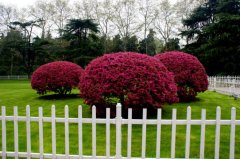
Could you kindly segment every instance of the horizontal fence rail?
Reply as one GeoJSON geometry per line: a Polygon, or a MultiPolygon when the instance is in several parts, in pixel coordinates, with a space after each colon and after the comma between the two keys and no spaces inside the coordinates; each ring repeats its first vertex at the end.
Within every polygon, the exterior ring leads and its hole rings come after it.
{"type": "Polygon", "coordinates": [[[191,132],[191,125],[198,125],[201,127],[200,132],[200,151],[199,158],[203,159],[205,156],[205,135],[206,125],[215,125],[215,146],[214,150],[215,159],[219,159],[220,131],[222,125],[230,125],[230,145],[229,159],[235,159],[235,127],[240,125],[240,120],[236,120],[236,110],[233,106],[231,110],[231,120],[221,120],[221,108],[217,106],[216,113],[216,119],[206,119],[206,110],[202,108],[201,115],[201,119],[191,119],[191,107],[187,108],[186,119],[177,119],[177,109],[172,109],[172,119],[162,119],[162,109],[157,109],[157,119],[147,119],[147,110],[143,108],[143,114],[142,119],[132,119],[132,109],[128,108],[128,119],[123,119],[121,110],[122,112],[121,104],[117,104],[116,114],[116,118],[110,118],[110,109],[107,107],[106,114],[106,118],[96,118],[96,107],[92,106],[92,118],[82,118],[82,107],[78,106],[78,118],[69,118],[69,110],[68,106],[65,106],[63,118],[56,117],[56,113],[55,106],[52,106],[51,111],[51,117],[44,117],[42,107],[39,107],[38,112],[38,117],[32,117],[30,114],[30,106],[26,106],[26,116],[18,116],[18,107],[14,107],[14,111],[13,116],[6,116],[6,107],[1,107],[1,115],[0,117],[2,129],[2,149],[0,152],[0,156],[4,159],[8,157],[13,157],[17,158],[21,157],[30,158],[73,158],[90,159],[88,158],[103,159],[108,158],[110,159],[131,158],[135,159],[146,158],[146,151],[147,125],[156,125],[156,143],[152,143],[156,145],[156,154],[151,158],[161,158],[161,129],[162,125],[171,125],[171,158],[176,158],[176,136],[176,125],[186,125],[185,154],[185,158],[190,158],[191,132]],[[142,125],[142,134],[141,157],[132,157],[132,125],[142,125]],[[96,149],[97,142],[96,139],[97,134],[96,125],[99,124],[106,124],[106,134],[100,134],[106,136],[106,149],[105,156],[97,156],[96,149]],[[83,135],[82,128],[84,123],[91,124],[92,130],[92,155],[83,155],[83,135]],[[69,123],[76,123],[78,127],[78,155],[74,154],[70,154],[69,137],[70,132],[69,127],[69,123]],[[64,123],[65,145],[65,154],[56,154],[56,137],[57,133],[56,128],[57,123],[64,123]],[[44,135],[43,124],[46,123],[51,123],[51,137],[52,153],[44,153],[44,135]],[[31,135],[31,124],[34,122],[38,123],[39,147],[39,152],[37,153],[31,151],[32,146],[31,135]],[[19,128],[18,124],[20,121],[26,123],[26,152],[19,152],[19,128]],[[7,151],[7,134],[6,125],[9,121],[14,123],[14,151],[7,151]],[[114,157],[110,155],[110,124],[114,124],[116,129],[116,148],[114,157]],[[122,156],[122,125],[127,125],[127,157],[122,156]]]}
{"type": "Polygon", "coordinates": [[[240,76],[210,76],[208,77],[209,85],[208,89],[214,91],[216,91],[220,93],[233,96],[237,98],[240,96],[240,76]]]}
{"type": "Polygon", "coordinates": [[[5,76],[0,76],[0,80],[27,80],[28,78],[28,76],[26,75],[7,75],[5,76]]]}

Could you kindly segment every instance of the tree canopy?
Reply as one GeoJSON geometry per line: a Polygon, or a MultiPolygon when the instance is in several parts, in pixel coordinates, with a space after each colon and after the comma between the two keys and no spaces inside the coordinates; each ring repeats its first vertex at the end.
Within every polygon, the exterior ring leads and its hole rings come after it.
{"type": "Polygon", "coordinates": [[[240,2],[236,0],[222,0],[218,1],[214,0],[210,0],[202,5],[196,8],[193,12],[188,18],[183,20],[183,24],[188,28],[180,34],[188,39],[188,43],[185,48],[186,52],[193,52],[202,62],[206,68],[209,75],[224,74],[240,74],[240,70],[238,69],[240,66],[240,45],[239,41],[240,37],[240,2]]]}

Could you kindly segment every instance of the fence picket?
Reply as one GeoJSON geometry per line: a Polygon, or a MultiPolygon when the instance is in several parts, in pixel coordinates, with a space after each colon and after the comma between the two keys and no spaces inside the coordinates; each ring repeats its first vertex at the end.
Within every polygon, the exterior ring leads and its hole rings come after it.
{"type": "Polygon", "coordinates": [[[110,157],[110,108],[107,108],[106,111],[106,158],[109,159],[110,157]]]}
{"type": "Polygon", "coordinates": [[[2,111],[1,109],[2,113],[2,159],[6,159],[6,153],[7,149],[6,144],[6,110],[5,106],[2,106],[2,111]]]}
{"type": "Polygon", "coordinates": [[[56,119],[55,105],[52,105],[51,112],[51,119],[52,133],[52,158],[55,159],[56,157],[56,123],[55,119],[56,121],[55,117],[56,119]]]}
{"type": "Polygon", "coordinates": [[[94,105],[92,108],[92,158],[95,159],[96,157],[96,108],[94,105]]]}
{"type": "Polygon", "coordinates": [[[16,105],[14,108],[14,147],[15,155],[15,159],[18,159],[18,155],[19,147],[18,149],[19,144],[18,141],[19,143],[18,134],[18,108],[16,105]]]}
{"type": "Polygon", "coordinates": [[[185,152],[185,158],[188,159],[189,159],[190,151],[190,137],[191,133],[190,135],[191,127],[191,123],[190,125],[191,117],[191,108],[192,107],[188,106],[187,111],[187,118],[186,133],[186,137],[185,152]]]}
{"type": "Polygon", "coordinates": [[[219,159],[219,155],[220,141],[220,126],[221,122],[220,124],[221,116],[221,110],[219,106],[218,106],[216,110],[216,124],[215,139],[215,159],[219,159]]]}
{"type": "Polygon", "coordinates": [[[69,116],[69,112],[67,104],[65,107],[65,155],[67,159],[69,158],[69,121],[68,123],[69,116]]]}
{"type": "Polygon", "coordinates": [[[232,121],[231,125],[230,140],[230,157],[228,158],[233,159],[235,158],[235,128],[236,124],[235,126],[236,122],[235,124],[236,116],[236,109],[234,108],[232,108],[231,113],[231,123],[232,121]]]}
{"type": "Polygon", "coordinates": [[[115,155],[116,159],[121,159],[121,146],[122,148],[121,144],[122,136],[121,132],[121,128],[122,122],[121,124],[122,118],[121,107],[122,107],[120,103],[118,103],[116,107],[116,157],[115,155]]]}
{"type": "Polygon", "coordinates": [[[43,114],[42,107],[39,107],[38,112],[39,110],[39,147],[40,159],[43,159],[44,157],[44,150],[43,146],[44,148],[43,135],[43,114]]]}
{"type": "Polygon", "coordinates": [[[202,109],[201,116],[201,130],[200,145],[200,159],[204,159],[205,144],[205,128],[206,126],[205,127],[206,122],[205,124],[206,118],[206,109],[202,109]]]}
{"type": "Polygon", "coordinates": [[[175,158],[175,147],[176,133],[176,111],[177,113],[176,109],[173,109],[172,112],[172,129],[171,144],[171,158],[175,158]]]}
{"type": "Polygon", "coordinates": [[[26,107],[26,125],[27,139],[27,159],[30,159],[31,157],[31,128],[30,113],[30,107],[28,104],[26,107]]]}
{"type": "Polygon", "coordinates": [[[83,155],[82,144],[83,143],[82,140],[82,106],[79,106],[78,109],[78,142],[79,154],[79,158],[82,159],[83,155]]]}
{"type": "MultiPolygon", "coordinates": [[[[98,159],[109,158],[107,159],[133,158],[132,153],[132,125],[136,124],[142,126],[142,131],[141,158],[146,158],[146,154],[147,124],[156,125],[157,129],[156,140],[156,158],[160,159],[161,149],[161,125],[172,125],[171,140],[171,158],[175,158],[176,154],[176,131],[177,125],[186,125],[185,158],[190,158],[191,132],[191,125],[201,125],[200,148],[200,159],[205,158],[204,152],[205,146],[205,137],[206,125],[215,125],[215,146],[214,151],[215,159],[219,159],[220,141],[220,133],[221,125],[227,125],[231,126],[230,137],[229,159],[235,159],[235,140],[236,126],[240,124],[240,120],[236,119],[236,108],[231,108],[231,120],[221,120],[221,111],[220,106],[216,108],[216,120],[206,120],[206,110],[202,108],[201,115],[201,120],[191,119],[191,107],[187,107],[187,115],[186,119],[177,120],[177,109],[172,109],[172,119],[166,119],[162,120],[162,113],[161,109],[158,109],[157,119],[147,119],[147,110],[143,109],[143,119],[132,119],[132,109],[128,109],[128,119],[122,119],[122,112],[121,104],[117,103],[116,119],[110,119],[110,108],[106,109],[106,119],[100,119],[96,118],[96,107],[92,106],[92,118],[82,118],[82,107],[78,106],[78,118],[69,118],[69,108],[66,104],[64,111],[64,118],[57,118],[54,104],[51,109],[51,117],[43,117],[43,111],[42,107],[38,108],[38,117],[31,117],[30,112],[30,106],[26,106],[26,117],[18,116],[18,109],[15,105],[13,116],[6,116],[6,109],[3,105],[0,118],[2,125],[2,149],[0,152],[0,157],[4,159],[8,157],[13,157],[16,159],[20,157],[29,158],[82,158],[93,158],[98,159]],[[106,156],[97,156],[96,151],[96,128],[97,124],[106,124],[106,156]],[[83,155],[83,137],[82,131],[83,123],[92,123],[92,156],[87,156],[83,155]],[[69,124],[72,123],[78,124],[78,141],[79,155],[74,155],[70,154],[69,149],[69,124]],[[56,154],[56,123],[64,123],[65,129],[65,154],[56,154]],[[52,154],[44,153],[44,128],[43,126],[44,122],[50,122],[52,130],[52,154]],[[33,153],[31,149],[31,122],[38,123],[39,137],[39,153],[33,153]],[[19,132],[18,127],[19,121],[26,122],[26,132],[27,152],[19,152],[19,132]],[[7,151],[7,133],[6,129],[7,121],[12,121],[14,124],[14,152],[7,151]],[[121,148],[122,150],[122,125],[127,123],[128,127],[127,148],[127,157],[122,157],[121,148]],[[110,146],[111,138],[110,134],[111,124],[115,124],[116,128],[116,147],[115,156],[111,156],[110,146]]],[[[141,159],[137,157],[133,157],[136,159],[141,159]]]]}
{"type": "Polygon", "coordinates": [[[160,152],[161,140],[161,120],[162,116],[161,118],[162,114],[162,110],[160,109],[158,109],[157,116],[157,130],[156,145],[156,158],[159,159],[160,158],[160,154],[161,150],[160,152]]]}
{"type": "Polygon", "coordinates": [[[147,114],[147,110],[145,107],[143,110],[143,115],[142,122],[143,120],[142,127],[142,159],[146,158],[145,157],[146,147],[146,126],[147,114]]]}
{"type": "Polygon", "coordinates": [[[130,159],[131,159],[131,154],[132,140],[132,108],[129,108],[128,111],[128,143],[127,148],[128,146],[127,154],[127,158],[130,159]]]}

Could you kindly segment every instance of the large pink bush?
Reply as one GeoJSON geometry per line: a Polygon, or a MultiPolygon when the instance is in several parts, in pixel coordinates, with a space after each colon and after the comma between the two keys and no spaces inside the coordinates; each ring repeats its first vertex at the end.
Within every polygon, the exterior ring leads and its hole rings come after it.
{"type": "Polygon", "coordinates": [[[207,74],[203,66],[198,59],[194,56],[183,52],[175,51],[170,51],[172,52],[168,52],[157,54],[155,57],[161,61],[168,69],[170,71],[174,73],[176,82],[178,87],[178,96],[181,102],[182,101],[191,101],[195,100],[195,98],[198,92],[203,92],[207,90],[208,86],[207,74]]]}
{"type": "Polygon", "coordinates": [[[150,108],[157,108],[162,107],[162,104],[166,102],[172,103],[178,101],[177,94],[177,88],[174,79],[173,74],[169,72],[163,64],[153,57],[137,53],[129,52],[118,52],[120,53],[107,54],[101,57],[95,59],[86,67],[84,72],[81,77],[81,81],[79,86],[81,91],[81,95],[85,100],[86,103],[90,105],[96,105],[98,114],[104,113],[106,107],[110,107],[114,108],[117,102],[121,102],[124,108],[132,107],[134,110],[138,109],[142,109],[143,107],[150,108]]]}
{"type": "Polygon", "coordinates": [[[70,62],[64,61],[55,61],[57,62],[52,62],[41,66],[33,72],[31,80],[31,84],[33,89],[37,90],[37,93],[42,94],[48,93],[46,92],[48,91],[52,91],[59,94],[66,94],[71,92],[72,88],[77,87],[80,79],[78,78],[80,77],[83,70],[81,67],[76,64],[70,62]]]}

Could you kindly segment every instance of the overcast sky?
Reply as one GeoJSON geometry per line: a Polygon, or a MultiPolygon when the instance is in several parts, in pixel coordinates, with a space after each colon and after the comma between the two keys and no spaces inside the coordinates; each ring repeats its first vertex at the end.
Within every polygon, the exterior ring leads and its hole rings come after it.
{"type": "Polygon", "coordinates": [[[25,7],[29,5],[35,4],[33,3],[38,0],[0,0],[0,3],[10,5],[14,5],[20,8],[25,7]]]}
{"type": "MultiPolygon", "coordinates": [[[[39,1],[37,0],[0,0],[0,3],[10,5],[14,5],[18,7],[19,8],[26,7],[26,6],[34,4],[36,1],[39,1]]],[[[171,0],[169,1],[175,2],[178,0],[171,0]]],[[[74,0],[69,0],[72,1],[74,0]]]]}

